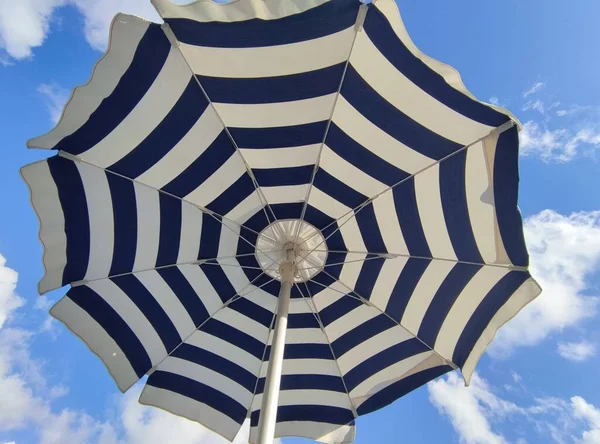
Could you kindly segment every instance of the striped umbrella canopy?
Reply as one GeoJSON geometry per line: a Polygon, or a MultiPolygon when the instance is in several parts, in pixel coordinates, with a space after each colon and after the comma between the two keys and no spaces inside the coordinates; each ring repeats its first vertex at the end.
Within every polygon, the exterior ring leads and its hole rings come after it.
{"type": "Polygon", "coordinates": [[[528,260],[518,208],[518,122],[508,111],[479,102],[465,88],[455,70],[422,54],[410,40],[394,0],[363,4],[357,0],[239,0],[226,4],[203,0],[184,6],[153,0],[165,23],[160,25],[121,13],[113,21],[109,50],[97,64],[88,83],[74,90],[57,127],[28,143],[32,147],[57,150],[57,155],[22,168],[40,222],[46,272],[38,287],[42,293],[70,284],[68,293],[50,312],[83,340],[104,363],[122,392],[147,375],[140,402],[197,421],[232,441],[247,417],[251,423],[251,441],[265,443],[276,437],[295,435],[331,443],[353,441],[356,418],[381,408],[446,372],[460,368],[468,384],[477,362],[500,327],[541,292],[527,270],[528,260]]]}

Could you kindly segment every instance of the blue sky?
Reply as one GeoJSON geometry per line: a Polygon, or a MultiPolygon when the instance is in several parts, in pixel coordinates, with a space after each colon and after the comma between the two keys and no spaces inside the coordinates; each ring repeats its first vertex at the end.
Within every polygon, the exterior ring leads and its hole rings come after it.
{"type": "MultiPolygon", "coordinates": [[[[460,1],[432,0],[425,2],[398,0],[410,36],[424,53],[458,68],[467,87],[479,98],[508,107],[523,121],[520,206],[526,221],[526,235],[532,259],[532,272],[546,290],[541,297],[504,328],[480,364],[472,386],[466,390],[459,375],[451,375],[422,388],[381,411],[359,419],[357,443],[423,443],[444,442],[493,443],[600,442],[600,394],[597,377],[600,360],[600,335],[598,305],[600,278],[600,60],[596,55],[600,34],[597,22],[600,6],[596,0],[563,1],[555,0],[460,1]]],[[[50,305],[62,296],[61,290],[40,298],[35,287],[42,275],[41,248],[37,237],[38,225],[18,168],[50,153],[26,150],[25,141],[52,128],[71,89],[86,81],[106,42],[111,17],[120,10],[156,19],[148,0],[24,0],[0,3],[0,133],[3,157],[0,166],[0,331],[0,443],[54,443],[216,443],[223,442],[200,427],[167,414],[137,406],[135,394],[120,395],[101,363],[73,336],[46,314],[50,305]]],[[[288,444],[304,441],[286,438],[288,444]]]]}

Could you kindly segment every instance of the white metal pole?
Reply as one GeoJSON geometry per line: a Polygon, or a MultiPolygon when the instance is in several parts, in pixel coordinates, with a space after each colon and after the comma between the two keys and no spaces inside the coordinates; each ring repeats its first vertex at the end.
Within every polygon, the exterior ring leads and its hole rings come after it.
{"type": "Polygon", "coordinates": [[[281,283],[273,339],[260,412],[258,428],[257,444],[272,444],[274,440],[280,387],[288,318],[289,305],[292,285],[294,281],[295,253],[294,247],[290,247],[286,252],[286,260],[280,265],[281,283]]]}

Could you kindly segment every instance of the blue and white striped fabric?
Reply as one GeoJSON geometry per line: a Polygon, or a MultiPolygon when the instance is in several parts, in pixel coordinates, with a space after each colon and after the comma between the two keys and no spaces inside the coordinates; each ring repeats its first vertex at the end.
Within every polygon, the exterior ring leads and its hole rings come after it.
{"type": "Polygon", "coordinates": [[[149,374],[140,402],[198,421],[232,441],[246,418],[251,420],[251,442],[255,439],[280,284],[261,270],[255,245],[259,234],[275,220],[302,219],[316,227],[326,239],[327,263],[311,280],[293,287],[276,432],[276,436],[302,436],[329,443],[351,442],[355,435],[355,418],[381,408],[451,369],[461,368],[467,382],[497,330],[541,291],[527,271],[528,262],[518,205],[518,141],[516,120],[506,111],[479,102],[467,92],[455,70],[420,53],[407,35],[394,0],[363,5],[357,0],[240,0],[225,5],[203,0],[184,6],[153,0],[165,22],[162,26],[121,14],[113,22],[110,47],[87,84],[75,90],[56,129],[30,142],[31,147],[57,150],[59,155],[22,168],[40,221],[46,273],[39,286],[42,293],[70,284],[68,294],[50,311],[97,353],[123,392],[149,374]]]}

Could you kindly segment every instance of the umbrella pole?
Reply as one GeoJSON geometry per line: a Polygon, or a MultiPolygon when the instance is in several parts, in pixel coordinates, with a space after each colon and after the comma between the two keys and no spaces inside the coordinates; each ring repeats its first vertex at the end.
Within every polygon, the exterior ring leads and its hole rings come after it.
{"type": "Polygon", "coordinates": [[[274,440],[279,395],[287,327],[289,306],[291,291],[294,281],[294,269],[295,249],[291,245],[286,251],[286,260],[280,265],[281,283],[273,339],[259,418],[257,444],[272,444],[274,440]]]}

